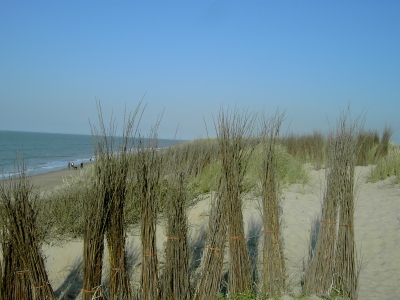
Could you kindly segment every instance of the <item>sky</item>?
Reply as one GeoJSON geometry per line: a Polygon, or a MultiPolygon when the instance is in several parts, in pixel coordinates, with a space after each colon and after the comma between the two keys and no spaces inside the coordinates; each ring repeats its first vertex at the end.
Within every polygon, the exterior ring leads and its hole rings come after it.
{"type": "Polygon", "coordinates": [[[124,1],[80,0],[22,1],[0,0],[0,130],[90,134],[90,124],[98,125],[98,113],[96,103],[100,103],[105,122],[115,119],[118,132],[122,132],[124,114],[135,110],[141,100],[144,111],[139,128],[145,136],[161,119],[158,131],[159,138],[190,140],[216,136],[214,124],[220,111],[232,111],[269,116],[278,110],[285,111],[284,131],[299,134],[307,134],[316,131],[327,132],[349,105],[352,117],[365,116],[364,129],[382,131],[387,124],[394,130],[393,140],[400,144],[400,1],[292,1],[288,0],[238,1],[124,1]]]}

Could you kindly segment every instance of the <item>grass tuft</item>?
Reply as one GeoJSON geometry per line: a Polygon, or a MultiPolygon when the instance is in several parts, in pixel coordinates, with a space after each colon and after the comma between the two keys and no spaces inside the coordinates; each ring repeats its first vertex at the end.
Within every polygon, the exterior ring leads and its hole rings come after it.
{"type": "Polygon", "coordinates": [[[388,155],[380,158],[377,162],[375,167],[371,171],[368,181],[371,182],[376,182],[380,180],[384,180],[389,177],[394,176],[393,181],[394,185],[400,183],[400,146],[392,144],[390,144],[388,148],[388,155]]]}

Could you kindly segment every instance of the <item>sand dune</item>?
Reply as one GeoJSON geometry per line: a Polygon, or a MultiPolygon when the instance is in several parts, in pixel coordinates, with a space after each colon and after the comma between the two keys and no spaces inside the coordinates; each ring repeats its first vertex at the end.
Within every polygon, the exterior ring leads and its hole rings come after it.
{"type": "MultiPolygon", "coordinates": [[[[400,299],[400,185],[393,185],[390,178],[376,183],[366,183],[366,178],[370,167],[357,167],[356,171],[359,189],[356,206],[355,219],[355,232],[357,252],[363,258],[363,262],[359,280],[359,299],[400,299]]],[[[320,214],[324,182],[324,170],[317,171],[311,170],[312,181],[308,186],[293,185],[283,189],[283,216],[284,222],[283,231],[287,272],[292,293],[298,296],[301,292],[300,281],[304,267],[307,262],[310,233],[312,223],[320,214]]],[[[79,294],[82,281],[80,270],[82,258],[83,241],[72,241],[60,247],[44,247],[44,253],[47,258],[47,266],[51,283],[58,295],[68,295],[72,299],[79,294]]],[[[204,244],[204,235],[207,228],[210,203],[210,197],[205,196],[191,206],[188,212],[190,225],[189,241],[198,257],[204,244]]],[[[244,217],[248,240],[259,241],[261,225],[261,219],[257,206],[257,201],[250,197],[244,201],[244,217]]],[[[140,240],[137,233],[131,232],[128,241],[128,256],[133,267],[132,276],[136,281],[140,275],[138,267],[140,256],[140,240]]],[[[161,260],[163,255],[163,245],[166,240],[162,225],[157,230],[159,253],[161,260]]],[[[37,177],[37,183],[46,185],[46,175],[41,175],[40,181],[37,177]]],[[[59,175],[53,173],[51,183],[59,175]]],[[[59,173],[63,176],[68,176],[68,173],[59,173]]],[[[292,299],[288,296],[284,299],[292,299]]]]}

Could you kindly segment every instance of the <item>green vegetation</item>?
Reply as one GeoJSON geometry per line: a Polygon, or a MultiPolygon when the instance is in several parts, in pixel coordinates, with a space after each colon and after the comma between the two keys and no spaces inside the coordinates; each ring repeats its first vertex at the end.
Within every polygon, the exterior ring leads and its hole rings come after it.
{"type": "Polygon", "coordinates": [[[326,145],[326,141],[324,135],[321,133],[316,131],[312,134],[303,135],[299,135],[289,134],[288,136],[281,138],[280,143],[286,147],[289,154],[298,159],[303,163],[313,163],[318,171],[321,167],[325,157],[326,145]]]}
{"type": "MultiPolygon", "coordinates": [[[[52,191],[48,191],[42,195],[38,204],[40,207],[38,215],[39,230],[43,233],[46,243],[60,243],[71,239],[83,237],[84,226],[83,205],[93,193],[94,169],[86,168],[80,176],[66,179],[64,185],[52,191]]],[[[200,139],[178,145],[176,148],[186,153],[186,160],[180,163],[187,165],[188,171],[186,188],[188,193],[188,201],[217,189],[218,179],[221,166],[216,154],[216,139],[200,139]],[[193,164],[194,158],[203,156],[206,162],[200,163],[200,158],[193,164]]],[[[276,144],[277,176],[281,187],[297,183],[305,185],[309,180],[308,170],[304,167],[303,160],[290,154],[284,143],[276,144]]],[[[371,171],[369,182],[375,182],[393,176],[394,183],[400,183],[400,146],[390,143],[387,156],[381,157],[371,171]]],[[[255,149],[251,158],[244,178],[243,191],[259,196],[261,191],[258,182],[259,173],[263,157],[263,147],[260,143],[255,149]]],[[[127,193],[127,201],[125,213],[125,221],[128,227],[139,223],[140,218],[139,211],[139,204],[134,199],[134,186],[131,179],[127,193]]],[[[378,147],[376,142],[368,147],[368,162],[372,163],[378,147]]],[[[163,180],[160,183],[160,190],[168,190],[168,182],[163,180]]],[[[158,155],[166,155],[166,151],[161,151],[158,155]]]]}
{"type": "Polygon", "coordinates": [[[46,242],[51,243],[61,243],[67,240],[83,237],[85,220],[83,212],[84,204],[88,199],[92,193],[93,189],[93,185],[89,168],[78,177],[72,178],[64,182],[64,185],[55,190],[46,192],[41,198],[40,205],[38,212],[38,219],[39,229],[45,233],[46,242]]]}
{"type": "MultiPolygon", "coordinates": [[[[243,293],[239,293],[233,297],[228,298],[224,295],[223,294],[219,294],[217,297],[218,300],[228,299],[237,300],[255,300],[268,299],[264,297],[260,297],[260,295],[257,295],[251,292],[245,292],[243,293]]],[[[276,299],[278,299],[277,297],[276,299]]]]}
{"type": "Polygon", "coordinates": [[[370,182],[376,182],[380,180],[384,180],[389,177],[393,176],[393,183],[397,184],[400,183],[400,146],[392,144],[390,144],[388,148],[388,152],[387,156],[381,157],[377,162],[375,167],[371,171],[369,179],[370,182]]]}
{"type": "MultiPolygon", "coordinates": [[[[127,118],[123,135],[124,144],[114,145],[115,134],[112,121],[110,130],[105,129],[100,110],[100,131],[93,130],[97,160],[77,177],[66,179],[63,185],[53,190],[38,191],[23,177],[15,181],[2,181],[0,188],[0,207],[3,260],[0,276],[2,292],[14,289],[11,273],[22,268],[43,269],[41,277],[26,278],[19,283],[20,299],[29,298],[36,287],[47,280],[39,248],[43,243],[58,244],[74,239],[84,239],[83,299],[90,299],[95,288],[106,281],[107,299],[128,299],[136,296],[142,299],[209,299],[214,297],[228,299],[226,294],[218,294],[221,289],[222,276],[226,276],[223,284],[230,299],[265,299],[266,294],[278,299],[286,290],[286,275],[279,224],[281,217],[280,196],[283,187],[296,183],[305,185],[310,181],[309,166],[315,169],[326,168],[328,189],[324,197],[327,202],[333,204],[329,209],[325,206],[324,223],[331,224],[338,219],[337,212],[340,205],[340,219],[343,224],[338,232],[328,232],[324,240],[328,241],[337,234],[339,247],[327,256],[332,257],[336,252],[335,272],[342,272],[344,278],[353,278],[350,287],[337,280],[338,296],[346,294],[355,299],[357,286],[352,284],[357,274],[343,274],[346,270],[354,270],[354,244],[347,245],[353,238],[352,220],[354,211],[353,198],[353,178],[355,165],[374,164],[369,180],[373,182],[393,176],[395,184],[400,182],[400,147],[390,143],[392,129],[385,127],[381,140],[376,131],[363,132],[361,127],[346,127],[344,121],[338,125],[336,134],[328,138],[316,131],[311,135],[279,137],[279,129],[283,115],[264,121],[264,129],[255,134],[255,115],[246,113],[242,116],[236,111],[221,112],[215,124],[218,137],[214,139],[201,139],[177,145],[168,149],[157,150],[157,130],[159,123],[154,128],[149,139],[145,139],[137,133],[135,117],[140,120],[142,113],[138,110],[127,118]],[[258,278],[256,286],[244,232],[241,200],[249,193],[263,200],[263,278],[258,278]],[[187,207],[196,197],[209,193],[213,196],[207,240],[203,248],[201,263],[196,266],[200,271],[194,277],[191,268],[191,250],[187,240],[188,232],[187,207]],[[133,290],[129,277],[130,268],[126,259],[125,240],[128,231],[133,228],[141,230],[142,252],[140,290],[133,290]],[[157,256],[155,228],[161,218],[166,224],[166,264],[160,264],[157,256]],[[104,279],[102,263],[106,246],[109,253],[110,274],[104,279]],[[30,229],[24,236],[29,242],[24,244],[12,238],[25,227],[30,229]],[[39,264],[21,258],[26,253],[34,253],[39,264]],[[224,249],[229,242],[229,266],[224,266],[224,249]],[[222,272],[223,268],[229,269],[227,275],[222,272]],[[12,219],[19,220],[13,225],[12,219]]],[[[323,294],[328,299],[333,296],[329,288],[332,281],[332,268],[328,268],[326,260],[313,258],[317,267],[314,276],[309,276],[305,292],[323,294]],[[320,288],[321,272],[318,268],[326,270],[326,288],[320,288]]],[[[48,299],[54,299],[52,287],[48,284],[48,299]]],[[[318,247],[324,248],[323,240],[318,247]]]]}
{"type": "MultiPolygon", "coordinates": [[[[281,187],[296,183],[307,184],[309,180],[308,171],[304,168],[304,164],[298,159],[289,154],[287,150],[283,145],[276,145],[277,175],[281,187]]],[[[188,187],[192,195],[192,199],[202,194],[208,193],[217,189],[217,180],[221,168],[219,160],[214,159],[196,176],[190,179],[189,185],[188,187]]],[[[242,192],[249,192],[258,195],[260,194],[259,185],[259,173],[264,159],[263,144],[259,143],[255,148],[249,161],[247,170],[246,171],[242,188],[242,192]]],[[[203,143],[207,143],[205,139],[203,143]]]]}
{"type": "MultiPolygon", "coordinates": [[[[85,169],[79,176],[72,178],[66,178],[64,184],[56,189],[42,194],[41,198],[38,219],[39,229],[43,232],[47,243],[60,243],[73,239],[83,237],[85,220],[83,213],[85,205],[94,195],[95,171],[92,166],[85,169]]],[[[177,145],[175,151],[182,153],[178,162],[186,169],[186,189],[188,194],[187,199],[190,201],[201,195],[217,190],[218,180],[221,168],[221,163],[217,156],[216,139],[201,139],[177,145]]],[[[309,176],[301,160],[289,154],[286,148],[282,145],[278,144],[276,148],[277,173],[278,181],[281,187],[296,183],[307,184],[309,176]]],[[[263,145],[259,142],[250,158],[243,181],[242,192],[254,193],[257,197],[260,195],[259,178],[260,168],[263,164],[263,145]]],[[[125,224],[129,227],[136,225],[140,221],[139,204],[135,199],[135,188],[133,175],[129,173],[124,218],[125,224]]],[[[168,190],[168,171],[161,175],[166,180],[160,180],[159,185],[160,194],[168,190]]],[[[166,149],[157,153],[158,155],[167,157],[163,160],[167,163],[169,154],[166,149]]],[[[164,201],[162,196],[160,204],[164,201]]]]}

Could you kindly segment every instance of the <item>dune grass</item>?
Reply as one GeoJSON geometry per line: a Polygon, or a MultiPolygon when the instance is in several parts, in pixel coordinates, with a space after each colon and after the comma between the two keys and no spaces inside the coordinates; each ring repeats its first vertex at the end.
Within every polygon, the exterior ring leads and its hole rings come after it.
{"type": "Polygon", "coordinates": [[[379,158],[376,163],[376,166],[372,168],[371,172],[369,176],[369,182],[375,182],[386,179],[389,177],[393,177],[393,183],[396,184],[400,183],[400,146],[391,143],[388,147],[388,152],[387,156],[379,158]]]}
{"type": "Polygon", "coordinates": [[[380,158],[385,157],[388,155],[389,149],[390,140],[394,132],[392,128],[389,126],[385,126],[384,130],[383,131],[381,139],[379,144],[374,155],[374,159],[373,163],[376,164],[380,158]]]}
{"type": "Polygon", "coordinates": [[[284,146],[285,146],[289,154],[301,161],[303,163],[312,163],[318,171],[322,166],[323,162],[325,158],[326,146],[326,140],[323,134],[317,131],[314,131],[313,134],[307,134],[301,135],[289,134],[279,139],[279,143],[284,146]]]}
{"type": "Polygon", "coordinates": [[[38,223],[42,232],[44,232],[45,242],[51,244],[59,244],[72,239],[83,238],[85,220],[83,212],[84,207],[84,203],[88,201],[88,195],[93,194],[94,187],[90,177],[90,171],[87,167],[79,176],[66,180],[62,186],[52,191],[48,191],[42,195],[40,203],[40,209],[38,212],[38,223]]]}
{"type": "MultiPolygon", "coordinates": [[[[276,171],[279,182],[282,187],[297,183],[306,184],[309,182],[309,174],[303,163],[298,159],[289,154],[284,146],[277,144],[279,145],[275,145],[275,156],[277,164],[277,169],[276,171]]],[[[192,178],[188,186],[191,192],[192,199],[199,195],[208,193],[217,189],[217,180],[220,169],[221,162],[217,159],[213,159],[198,175],[192,178]]],[[[242,192],[249,192],[260,196],[259,181],[259,168],[262,164],[264,159],[263,144],[259,143],[255,148],[249,161],[243,181],[242,192]]]]}

